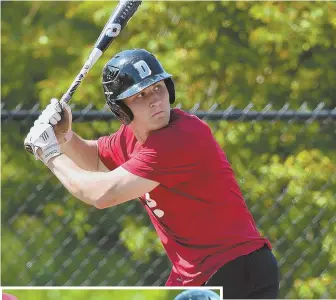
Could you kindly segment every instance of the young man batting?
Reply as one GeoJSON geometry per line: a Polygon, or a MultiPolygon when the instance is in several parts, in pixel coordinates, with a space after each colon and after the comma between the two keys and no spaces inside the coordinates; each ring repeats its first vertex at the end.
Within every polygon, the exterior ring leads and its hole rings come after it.
{"type": "Polygon", "coordinates": [[[261,236],[247,207],[228,160],[205,122],[178,109],[173,109],[169,106],[175,101],[175,89],[171,77],[152,54],[142,49],[135,49],[121,52],[108,61],[103,70],[103,84],[107,104],[122,124],[119,130],[109,136],[104,136],[95,141],[83,139],[71,130],[71,110],[68,105],[53,99],[35,122],[25,140],[25,145],[31,146],[36,157],[45,163],[70,193],[80,200],[99,209],[107,208],[139,197],[144,206],[172,263],[172,271],[165,285],[172,286],[223,286],[224,298],[277,298],[279,281],[277,261],[272,253],[269,241],[261,236]]]}

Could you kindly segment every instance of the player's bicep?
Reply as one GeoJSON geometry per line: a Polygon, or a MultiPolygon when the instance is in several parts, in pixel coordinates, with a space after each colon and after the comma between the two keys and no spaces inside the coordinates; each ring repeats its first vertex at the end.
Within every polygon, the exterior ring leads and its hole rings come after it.
{"type": "Polygon", "coordinates": [[[116,176],[119,178],[118,183],[118,187],[120,191],[126,198],[133,199],[137,198],[151,191],[159,185],[159,183],[155,181],[144,178],[134,174],[128,171],[121,166],[116,169],[115,172],[116,176]]]}
{"type": "Polygon", "coordinates": [[[128,171],[122,167],[118,167],[107,175],[106,181],[113,183],[110,188],[104,196],[99,201],[97,207],[104,208],[116,205],[130,200],[135,199],[151,191],[160,184],[159,183],[133,174],[128,171]]]}

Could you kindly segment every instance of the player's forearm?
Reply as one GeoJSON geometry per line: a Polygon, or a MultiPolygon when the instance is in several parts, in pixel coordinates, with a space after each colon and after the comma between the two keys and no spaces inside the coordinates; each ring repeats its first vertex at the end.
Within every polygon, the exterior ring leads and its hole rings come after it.
{"type": "Polygon", "coordinates": [[[86,140],[82,139],[81,137],[74,133],[71,139],[66,143],[61,145],[61,151],[65,154],[72,160],[81,168],[85,170],[92,171],[98,171],[98,147],[96,141],[86,140]]]}
{"type": "Polygon", "coordinates": [[[114,183],[107,179],[107,172],[93,172],[82,169],[77,165],[68,157],[65,155],[60,155],[50,160],[48,164],[49,168],[71,194],[80,200],[90,205],[92,205],[98,208],[103,208],[119,204],[115,201],[111,200],[113,193],[113,189],[114,183]]]}
{"type": "Polygon", "coordinates": [[[49,161],[48,166],[49,168],[60,181],[63,185],[73,196],[86,203],[90,205],[94,205],[94,202],[89,198],[84,196],[83,192],[79,183],[81,179],[80,180],[81,175],[79,172],[79,170],[85,171],[74,163],[70,158],[65,155],[60,155],[49,161]]]}

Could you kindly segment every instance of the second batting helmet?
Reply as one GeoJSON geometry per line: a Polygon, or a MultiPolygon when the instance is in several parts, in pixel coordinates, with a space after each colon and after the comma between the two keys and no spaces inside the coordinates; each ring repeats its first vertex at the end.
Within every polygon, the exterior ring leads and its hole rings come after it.
{"type": "Polygon", "coordinates": [[[175,91],[174,84],[171,78],[173,76],[166,72],[160,63],[153,54],[143,49],[134,49],[132,50],[125,50],[115,55],[112,59],[108,61],[104,67],[102,77],[102,82],[107,103],[111,110],[122,123],[129,124],[133,119],[133,114],[129,107],[121,101],[142,91],[142,90],[159,81],[164,80],[169,93],[169,97],[170,103],[174,103],[175,99],[175,91]]]}
{"type": "Polygon", "coordinates": [[[196,290],[192,289],[194,290],[188,290],[184,291],[178,295],[176,297],[174,300],[220,300],[220,299],[219,295],[214,292],[210,290],[196,290]]]}

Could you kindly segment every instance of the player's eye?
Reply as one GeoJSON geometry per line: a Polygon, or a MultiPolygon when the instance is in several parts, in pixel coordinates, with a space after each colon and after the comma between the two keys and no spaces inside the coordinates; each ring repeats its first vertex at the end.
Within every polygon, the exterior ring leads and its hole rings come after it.
{"type": "Polygon", "coordinates": [[[155,86],[154,89],[156,91],[161,89],[161,84],[159,84],[155,86]]]}
{"type": "Polygon", "coordinates": [[[139,95],[137,97],[137,98],[141,98],[145,96],[145,92],[143,92],[139,93],[139,95]]]}

